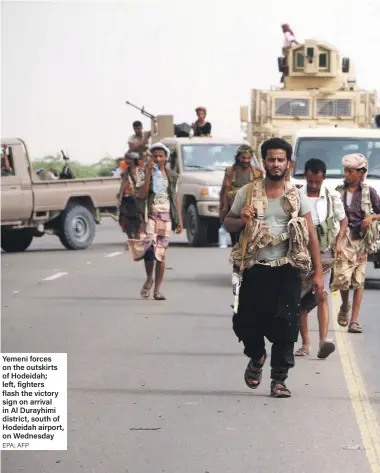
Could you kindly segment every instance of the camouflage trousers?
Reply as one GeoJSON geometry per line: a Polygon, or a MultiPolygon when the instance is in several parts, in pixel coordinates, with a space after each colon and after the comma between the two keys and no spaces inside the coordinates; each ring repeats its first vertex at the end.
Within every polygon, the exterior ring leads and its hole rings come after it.
{"type": "Polygon", "coordinates": [[[344,256],[334,264],[333,273],[333,280],[331,288],[332,291],[364,288],[366,267],[368,258],[367,254],[359,253],[353,258],[349,259],[344,256]]]}

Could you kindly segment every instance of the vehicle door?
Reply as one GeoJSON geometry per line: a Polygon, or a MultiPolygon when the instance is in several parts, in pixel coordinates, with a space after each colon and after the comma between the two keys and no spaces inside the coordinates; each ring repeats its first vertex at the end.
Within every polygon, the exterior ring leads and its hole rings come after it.
{"type": "Polygon", "coordinates": [[[31,181],[28,172],[28,165],[26,158],[23,154],[21,146],[19,145],[12,146],[8,145],[2,145],[2,153],[6,153],[11,170],[8,172],[3,172],[3,162],[2,165],[1,188],[1,220],[2,224],[11,223],[20,223],[28,221],[31,217],[33,208],[33,198],[31,181]]]}

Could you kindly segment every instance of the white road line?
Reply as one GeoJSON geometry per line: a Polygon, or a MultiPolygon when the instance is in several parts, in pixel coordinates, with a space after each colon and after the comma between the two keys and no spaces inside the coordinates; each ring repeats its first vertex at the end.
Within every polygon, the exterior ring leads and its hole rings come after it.
{"type": "Polygon", "coordinates": [[[117,256],[123,254],[123,252],[113,252],[115,253],[111,253],[104,256],[109,258],[117,256]]]}
{"type": "Polygon", "coordinates": [[[45,281],[49,281],[54,280],[63,276],[67,275],[69,273],[65,272],[60,272],[53,274],[53,275],[43,279],[45,281]]]}

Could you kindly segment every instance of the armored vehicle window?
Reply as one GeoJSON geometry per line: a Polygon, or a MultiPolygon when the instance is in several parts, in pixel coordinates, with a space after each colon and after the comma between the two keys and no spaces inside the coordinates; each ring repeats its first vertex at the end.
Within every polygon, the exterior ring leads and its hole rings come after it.
{"type": "Polygon", "coordinates": [[[317,116],[339,117],[344,116],[348,117],[352,116],[352,103],[351,99],[339,99],[335,100],[323,99],[317,99],[317,116]]]}
{"type": "Polygon", "coordinates": [[[296,56],[296,67],[299,68],[303,68],[304,66],[304,54],[299,52],[298,52],[296,56]]]}
{"type": "Polygon", "coordinates": [[[321,53],[319,56],[319,67],[322,68],[327,68],[327,54],[325,53],[321,53]]]}
{"type": "Polygon", "coordinates": [[[309,116],[309,99],[295,99],[279,98],[275,98],[275,115],[284,116],[301,116],[305,117],[309,116]]]}

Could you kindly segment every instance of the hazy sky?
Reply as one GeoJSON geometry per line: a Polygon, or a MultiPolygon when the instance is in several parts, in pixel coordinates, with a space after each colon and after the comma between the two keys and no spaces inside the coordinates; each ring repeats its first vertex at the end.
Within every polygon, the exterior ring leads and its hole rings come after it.
{"type": "Polygon", "coordinates": [[[283,37],[280,25],[285,22],[290,23],[299,41],[315,37],[331,42],[355,63],[359,86],[380,91],[380,44],[379,40],[380,0],[245,0],[209,0],[197,1],[125,0],[121,2],[104,1],[28,2],[2,2],[1,35],[2,42],[1,99],[2,136],[15,136],[24,139],[33,158],[56,153],[63,147],[73,159],[85,162],[95,162],[107,154],[117,156],[124,152],[133,120],[141,119],[148,128],[149,120],[125,104],[126,100],[142,105],[153,114],[174,114],[176,122],[192,122],[196,105],[207,105],[214,136],[240,136],[239,107],[249,103],[251,88],[268,88],[279,83],[280,75],[277,68],[277,57],[281,55],[283,37]]]}

